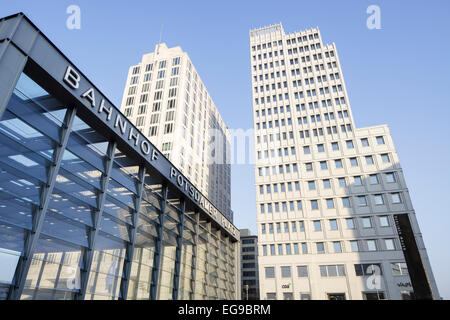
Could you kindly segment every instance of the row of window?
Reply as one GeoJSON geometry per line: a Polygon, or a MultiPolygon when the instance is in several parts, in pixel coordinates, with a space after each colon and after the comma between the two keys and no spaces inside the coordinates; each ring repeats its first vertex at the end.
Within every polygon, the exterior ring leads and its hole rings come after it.
{"type": "MultiPolygon", "coordinates": [[[[369,264],[354,264],[355,276],[369,276],[375,274],[382,275],[382,267],[380,263],[373,263],[369,264]]],[[[335,277],[346,276],[345,265],[338,264],[340,265],[320,265],[319,268],[321,277],[335,277]]],[[[392,276],[400,276],[409,275],[406,263],[402,262],[391,263],[392,276]]],[[[309,277],[308,266],[306,265],[302,265],[300,266],[296,266],[298,278],[305,278],[309,277]]],[[[281,278],[292,278],[292,266],[280,266],[280,272],[281,278]]],[[[275,279],[275,267],[264,267],[265,279],[275,279]]]]}
{"type": "MultiPolygon", "coordinates": [[[[307,42],[309,38],[309,40],[314,40],[319,39],[319,37],[318,33],[314,33],[307,36],[306,35],[302,36],[300,36],[286,40],[286,44],[289,45],[298,43],[307,42]]],[[[267,42],[269,43],[260,44],[252,46],[252,51],[254,51],[264,49],[269,49],[273,47],[279,46],[283,46],[282,40],[277,40],[279,41],[267,42]]]]}
{"type": "MultiPolygon", "coordinates": [[[[253,71],[262,70],[273,69],[274,67],[285,66],[285,60],[281,59],[283,60],[278,60],[257,64],[253,64],[253,71]]],[[[289,59],[289,63],[291,66],[296,65],[297,65],[301,62],[303,64],[307,62],[310,62],[310,56],[306,56],[300,58],[297,58],[289,59]]],[[[337,68],[337,62],[335,61],[331,61],[327,63],[328,70],[329,69],[337,68]]],[[[319,66],[319,68],[316,68],[317,71],[322,70],[325,70],[324,64],[317,64],[313,66],[319,66]],[[322,68],[323,65],[323,69],[322,68]]],[[[307,73],[309,68],[305,67],[303,69],[305,73],[307,73]]],[[[313,56],[314,60],[317,60],[318,57],[315,53],[313,56]]],[[[279,54],[282,55],[282,49],[279,54]]],[[[309,72],[312,72],[312,68],[310,70],[309,72]]]]}
{"type": "MultiPolygon", "coordinates": [[[[306,75],[313,72],[313,66],[302,67],[302,70],[300,68],[290,69],[292,77],[302,76],[302,71],[306,75]]],[[[256,82],[265,80],[269,80],[269,75],[267,72],[266,74],[254,75],[253,78],[253,82],[257,83],[256,82]]],[[[269,64],[271,68],[275,67],[279,67],[281,62],[281,66],[285,66],[284,59],[279,61],[275,61],[269,64]]],[[[315,64],[314,67],[315,72],[325,71],[325,64],[315,64]]],[[[327,75],[317,75],[317,83],[328,82],[327,75]]],[[[339,80],[340,78],[339,74],[334,72],[329,75],[330,81],[339,80]]],[[[328,69],[338,68],[337,67],[336,63],[328,63],[328,69]]],[[[271,80],[275,78],[275,74],[271,72],[270,76],[271,80]]],[[[286,70],[282,70],[282,76],[286,76],[286,70]]],[[[276,74],[278,79],[280,77],[280,73],[279,70],[276,74]]],[[[296,86],[297,82],[295,80],[293,85],[296,86]]],[[[278,84],[278,89],[282,88],[278,84]]],[[[287,84],[283,87],[287,88],[287,84]]],[[[254,66],[254,72],[256,67],[254,66]]]]}
{"type": "MultiPolygon", "coordinates": [[[[372,198],[373,204],[377,206],[386,204],[385,197],[389,195],[391,199],[392,204],[399,204],[403,202],[402,197],[400,192],[396,192],[394,193],[379,194],[369,195],[359,195],[352,197],[344,197],[340,198],[342,203],[342,208],[351,208],[356,205],[352,203],[352,198],[357,198],[356,202],[358,207],[368,207],[368,198],[372,198]]],[[[282,202],[266,203],[260,204],[260,213],[263,214],[267,213],[288,212],[288,204],[289,206],[289,212],[301,211],[303,207],[301,199],[296,201],[286,201],[282,202]]],[[[311,211],[319,210],[319,203],[325,200],[325,205],[324,209],[336,209],[335,201],[332,197],[328,199],[318,200],[309,200],[311,211]]]]}
{"type": "MultiPolygon", "coordinates": [[[[313,72],[320,73],[322,71],[326,71],[324,64],[317,64],[315,65],[311,66],[306,66],[301,69],[300,68],[290,69],[292,78],[293,77],[301,76],[302,72],[306,75],[313,72]],[[314,72],[313,70],[313,66],[314,66],[314,72]]],[[[258,75],[253,75],[253,82],[257,83],[256,82],[265,80],[275,79],[275,74],[277,78],[286,77],[286,69],[282,69],[281,72],[276,69],[270,73],[270,79],[269,78],[269,73],[262,73],[258,75]]],[[[328,68],[332,73],[329,74],[330,81],[339,80],[340,78],[339,73],[333,72],[333,69],[337,69],[337,65],[336,62],[326,64],[328,68]]],[[[316,81],[319,83],[328,81],[326,75],[318,75],[321,79],[316,81]]],[[[253,73],[263,70],[263,65],[259,65],[258,70],[256,64],[253,67],[253,73]]],[[[273,63],[268,64],[264,64],[264,69],[268,69],[269,64],[273,69],[273,63]]],[[[279,65],[278,61],[275,61],[275,68],[279,65]]],[[[284,60],[281,60],[281,65],[284,66],[284,60]]],[[[284,87],[287,88],[287,86],[284,87]]]]}
{"type": "MultiPolygon", "coordinates": [[[[295,221],[270,223],[261,223],[261,234],[288,233],[296,233],[297,231],[304,232],[306,231],[304,219],[299,221],[295,221]]],[[[356,229],[356,223],[359,218],[362,228],[367,229],[374,227],[373,219],[377,219],[380,227],[388,227],[392,225],[387,215],[380,216],[370,216],[358,218],[346,218],[345,221],[346,228],[352,230],[356,229]]],[[[306,223],[310,223],[313,231],[323,231],[323,224],[328,221],[328,231],[335,231],[339,230],[339,225],[337,219],[328,219],[326,220],[312,220],[306,223]]]]}
{"type": "MultiPolygon", "coordinates": [[[[300,181],[293,181],[291,182],[259,185],[259,194],[268,194],[282,192],[300,191],[300,181]]],[[[378,174],[370,174],[367,179],[368,180],[367,184],[374,185],[380,184],[380,182],[378,174]]],[[[353,181],[352,186],[363,186],[363,179],[366,179],[362,176],[358,175],[352,177],[353,181]]],[[[386,183],[393,183],[397,181],[393,172],[389,172],[384,174],[386,179],[386,183]]],[[[317,182],[314,180],[304,182],[307,184],[307,190],[312,191],[317,190],[317,182]]],[[[324,190],[333,188],[331,184],[331,179],[322,179],[322,186],[324,190]]],[[[345,187],[347,182],[343,180],[339,181],[339,187],[345,187]],[[341,185],[341,181],[342,181],[345,185],[341,185]]],[[[294,172],[297,172],[296,165],[297,164],[293,164],[294,172]]],[[[285,168],[290,168],[290,165],[285,165],[285,168]]],[[[287,169],[287,173],[289,173],[291,169],[287,169]]]]}
{"type": "MultiPolygon", "coordinates": [[[[274,95],[270,96],[253,98],[256,105],[274,102],[278,101],[289,100],[289,93],[279,93],[278,95],[274,95]]],[[[306,97],[316,97],[318,94],[316,89],[312,89],[310,90],[306,90],[306,94],[302,91],[294,92],[294,99],[298,100],[299,99],[303,99],[306,97]]],[[[334,105],[338,106],[346,104],[345,97],[341,96],[343,97],[338,97],[334,99],[334,105]]],[[[333,106],[332,99],[322,100],[322,107],[329,107],[333,106]]],[[[319,88],[319,95],[325,95],[325,88],[319,88]]],[[[318,102],[314,102],[317,104],[318,108],[318,102]]]]}
{"type": "MultiPolygon", "coordinates": [[[[176,66],[180,64],[181,60],[181,57],[176,57],[172,59],[172,66],[176,66]]],[[[159,69],[163,69],[167,67],[167,60],[161,60],[158,65],[159,69]]],[[[140,73],[141,67],[139,66],[134,66],[132,70],[132,74],[135,75],[140,73]]],[[[151,63],[145,65],[145,72],[148,72],[153,70],[153,63],[151,63]]],[[[157,64],[157,62],[154,63],[157,64]]]]}
{"type": "MultiPolygon", "coordinates": [[[[271,143],[275,142],[286,141],[289,139],[294,139],[294,135],[293,131],[286,132],[276,133],[275,134],[271,133],[267,135],[257,135],[256,140],[257,144],[266,143],[271,143]],[[261,137],[263,138],[261,142],[261,137]]],[[[315,137],[319,136],[323,136],[324,134],[323,128],[319,128],[311,130],[313,136],[315,137]]],[[[310,130],[300,130],[299,133],[301,139],[310,137],[310,130]]],[[[343,124],[341,126],[341,130],[344,134],[346,131],[351,132],[352,128],[351,124],[343,124]]],[[[327,134],[331,135],[332,133],[337,134],[337,126],[333,126],[331,127],[327,127],[327,134]]]]}
{"type": "MultiPolygon", "coordinates": [[[[288,119],[283,118],[271,120],[266,122],[266,121],[256,123],[256,130],[264,129],[268,129],[289,125],[293,125],[292,118],[286,118],[288,119]]],[[[328,112],[330,113],[316,114],[310,115],[309,119],[311,123],[318,123],[322,121],[322,114],[324,121],[335,120],[334,112],[328,112]]],[[[297,117],[297,124],[299,125],[308,124],[308,116],[297,117]]],[[[347,110],[343,110],[337,112],[339,119],[349,118],[349,114],[347,110]]],[[[259,116],[259,111],[255,111],[258,118],[259,116]]],[[[262,110],[262,115],[264,115],[264,110],[262,110]]]]}
{"type": "MultiPolygon", "coordinates": [[[[252,61],[259,61],[268,59],[278,56],[278,51],[270,51],[264,53],[252,56],[252,61]]],[[[288,55],[295,55],[301,53],[309,52],[309,47],[307,46],[296,48],[292,48],[288,49],[288,55]]],[[[311,55],[308,54],[301,56],[301,62],[304,63],[311,62],[311,55]]],[[[322,60],[323,58],[322,53],[312,54],[313,61],[322,60]]],[[[325,58],[332,58],[335,56],[334,51],[324,51],[325,58]]],[[[321,46],[319,43],[311,45],[311,49],[315,50],[316,48],[320,48],[321,46]]],[[[291,63],[292,65],[295,60],[298,64],[298,58],[290,59],[291,63]]],[[[280,56],[283,55],[283,50],[280,50],[280,56]]],[[[284,66],[284,60],[280,60],[283,62],[284,66]]]]}
{"type": "MultiPolygon", "coordinates": [[[[344,249],[342,245],[342,241],[334,241],[330,242],[320,242],[310,243],[311,247],[314,243],[315,252],[309,252],[307,242],[297,243],[271,244],[262,246],[264,256],[289,255],[294,255],[314,253],[314,254],[337,253],[343,253],[344,249]],[[330,245],[332,249],[329,248],[330,245]]],[[[391,238],[385,239],[350,240],[349,243],[348,252],[354,252],[371,251],[369,252],[384,250],[394,251],[396,248],[395,239],[391,238]],[[380,242],[385,246],[381,248],[380,242]]]]}
{"type": "MultiPolygon", "coordinates": [[[[334,169],[344,169],[343,163],[344,165],[343,159],[335,159],[333,160],[324,160],[318,162],[321,170],[329,170],[329,162],[334,163],[334,169]]],[[[283,149],[284,151],[284,156],[295,155],[295,147],[285,148],[281,149],[279,147],[277,155],[274,149],[270,149],[270,158],[274,159],[274,158],[283,156],[283,149]]],[[[381,163],[386,164],[391,163],[391,158],[389,153],[384,153],[379,155],[380,157],[381,163]]],[[[359,165],[358,157],[351,157],[347,159],[350,167],[358,167],[359,165]]],[[[259,160],[262,159],[264,154],[264,159],[269,159],[269,150],[265,150],[263,151],[257,151],[257,157],[259,160]]],[[[378,155],[368,155],[364,157],[366,165],[375,165],[374,156],[378,155]]],[[[313,162],[305,162],[305,168],[306,172],[313,172],[313,162]]],[[[278,165],[278,174],[284,174],[283,165],[278,165]]],[[[277,174],[276,166],[272,166],[272,174],[277,174]]],[[[297,172],[298,168],[297,164],[294,164],[293,168],[293,172],[297,172]]],[[[262,167],[258,168],[260,177],[262,175],[262,167]]],[[[310,151],[306,151],[304,146],[304,154],[310,154],[310,151]]],[[[290,173],[289,168],[286,171],[286,173],[290,173]]],[[[291,166],[288,163],[286,166],[287,167],[291,166]]],[[[270,167],[266,167],[266,173],[268,168],[270,167]]]]}

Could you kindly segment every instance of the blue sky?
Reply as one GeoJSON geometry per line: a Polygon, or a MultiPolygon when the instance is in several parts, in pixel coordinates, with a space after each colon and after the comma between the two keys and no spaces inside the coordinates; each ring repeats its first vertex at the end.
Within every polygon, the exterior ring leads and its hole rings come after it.
{"type": "MultiPolygon", "coordinates": [[[[450,207],[447,200],[450,195],[450,80],[450,45],[448,38],[450,31],[450,4],[449,0],[407,1],[360,0],[356,1],[265,1],[211,1],[76,1],[29,1],[1,1],[0,17],[22,11],[119,107],[129,65],[140,62],[142,54],[152,51],[159,38],[161,27],[164,23],[163,40],[169,46],[180,46],[188,53],[229,128],[248,128],[252,127],[249,49],[249,29],[281,22],[287,33],[318,26],[326,43],[336,42],[357,127],[388,124],[396,146],[441,295],[450,299],[450,251],[448,247],[450,243],[450,207]],[[66,8],[73,3],[81,8],[81,30],[66,29],[66,8]],[[380,6],[382,30],[370,30],[366,27],[367,7],[373,4],[380,6]]],[[[240,228],[248,227],[256,232],[255,196],[253,167],[249,165],[237,165],[232,167],[232,207],[235,213],[235,225],[240,228]]]]}

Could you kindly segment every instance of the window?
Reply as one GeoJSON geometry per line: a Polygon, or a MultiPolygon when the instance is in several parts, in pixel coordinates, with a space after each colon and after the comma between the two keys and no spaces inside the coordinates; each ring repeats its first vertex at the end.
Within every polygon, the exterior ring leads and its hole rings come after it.
{"type": "Polygon", "coordinates": [[[378,195],[374,195],[375,203],[377,205],[383,205],[384,203],[383,197],[382,194],[376,194],[378,195]]]}
{"type": "Polygon", "coordinates": [[[308,293],[301,293],[300,296],[300,300],[311,300],[311,295],[308,293]]]}
{"type": "Polygon", "coordinates": [[[284,278],[291,278],[292,274],[291,276],[291,267],[289,266],[281,266],[281,277],[284,278]]]}
{"type": "Polygon", "coordinates": [[[306,168],[307,173],[308,172],[312,172],[313,170],[313,168],[312,163],[307,163],[305,164],[306,168]]]}
{"type": "Polygon", "coordinates": [[[386,178],[386,182],[391,183],[396,182],[394,173],[392,172],[388,173],[385,174],[386,178]]]}
{"type": "Polygon", "coordinates": [[[357,252],[359,251],[359,247],[358,242],[357,240],[353,240],[351,241],[350,242],[350,247],[352,252],[357,252]]]}
{"type": "Polygon", "coordinates": [[[379,145],[383,145],[385,144],[384,137],[382,136],[378,136],[377,135],[376,140],[378,144],[379,145]]]}
{"type": "Polygon", "coordinates": [[[278,253],[279,255],[283,255],[283,245],[282,244],[278,244],[278,253]]]}
{"type": "Polygon", "coordinates": [[[346,181],[344,177],[340,177],[342,178],[338,178],[339,186],[342,187],[346,187],[346,181]]]}
{"type": "Polygon", "coordinates": [[[321,221],[319,220],[315,220],[314,222],[313,220],[314,230],[315,231],[320,231],[322,230],[321,225],[321,221]]]}
{"type": "Polygon", "coordinates": [[[328,169],[327,164],[327,162],[325,161],[321,161],[320,164],[321,169],[324,170],[328,169]]]}
{"type": "Polygon", "coordinates": [[[297,255],[299,254],[299,248],[298,243],[294,243],[294,254],[297,255]]]}
{"type": "Polygon", "coordinates": [[[297,266],[297,271],[298,277],[308,277],[308,267],[306,266],[297,266]]]}
{"type": "Polygon", "coordinates": [[[414,300],[416,299],[413,291],[403,290],[400,291],[402,298],[402,300],[414,300]]]}
{"type": "Polygon", "coordinates": [[[292,232],[297,232],[297,226],[296,221],[292,221],[291,224],[292,232]]]}
{"type": "Polygon", "coordinates": [[[311,200],[311,206],[312,210],[318,210],[319,208],[318,204],[318,200],[311,200]]]}
{"type": "Polygon", "coordinates": [[[395,204],[401,203],[401,198],[400,193],[393,193],[391,194],[392,198],[392,203],[395,204]]]}
{"type": "Polygon", "coordinates": [[[358,162],[356,157],[352,157],[354,158],[350,158],[350,163],[352,167],[358,166],[358,162]]]}
{"type": "Polygon", "coordinates": [[[385,241],[386,250],[395,250],[395,244],[394,239],[387,239],[383,240],[385,241]]]}
{"type": "Polygon", "coordinates": [[[364,217],[362,218],[363,228],[372,228],[372,224],[371,219],[370,217],[364,217]]]}
{"type": "Polygon", "coordinates": [[[347,150],[348,149],[353,149],[354,147],[353,141],[351,140],[350,140],[346,141],[347,150]]]}
{"type": "Polygon", "coordinates": [[[328,277],[345,276],[345,269],[344,265],[321,265],[320,268],[320,273],[322,277],[328,277]]]}
{"type": "Polygon", "coordinates": [[[301,232],[305,231],[304,222],[305,221],[299,221],[299,229],[301,232]]]}
{"type": "Polygon", "coordinates": [[[368,251],[377,251],[377,249],[376,240],[366,240],[366,244],[367,244],[368,251]]]}
{"type": "Polygon", "coordinates": [[[395,276],[407,275],[409,274],[408,271],[407,264],[403,262],[398,262],[396,263],[391,263],[392,273],[395,276]]]}
{"type": "Polygon", "coordinates": [[[267,279],[271,278],[275,278],[275,267],[265,267],[265,278],[267,279]]]}
{"type": "Polygon", "coordinates": [[[381,264],[379,263],[373,263],[371,264],[356,264],[354,265],[355,271],[356,276],[369,276],[373,274],[374,272],[377,274],[382,275],[382,271],[381,264]]]}
{"type": "Polygon", "coordinates": [[[332,150],[335,151],[339,150],[339,147],[338,142],[334,142],[330,145],[332,145],[332,150]]]}
{"type": "Polygon", "coordinates": [[[269,293],[268,291],[267,296],[267,300],[276,300],[276,293],[269,293]]]}
{"type": "Polygon", "coordinates": [[[343,198],[342,199],[342,203],[344,208],[350,208],[351,206],[350,202],[350,198],[349,197],[345,197],[343,198]]]}
{"type": "Polygon", "coordinates": [[[304,254],[308,254],[308,248],[307,243],[303,242],[305,243],[300,244],[302,245],[302,253],[304,254]]]}
{"type": "Polygon", "coordinates": [[[324,179],[323,182],[323,188],[326,189],[331,189],[331,184],[329,179],[324,179]]]}
{"type": "Polygon", "coordinates": [[[369,165],[373,165],[374,163],[373,157],[371,156],[367,156],[365,157],[366,161],[366,164],[369,165]]]}
{"type": "Polygon", "coordinates": [[[360,186],[362,185],[362,181],[361,176],[355,176],[354,179],[354,185],[356,186],[360,186]]]}
{"type": "Polygon", "coordinates": [[[324,152],[324,145],[322,144],[318,144],[320,145],[317,145],[318,152],[320,153],[324,152]]]}
{"type": "Polygon", "coordinates": [[[311,153],[310,148],[309,146],[305,146],[303,148],[304,150],[304,154],[310,154],[311,153]]]}
{"type": "Polygon", "coordinates": [[[354,223],[354,219],[352,218],[346,218],[346,224],[348,229],[354,229],[355,227],[354,223]]]}
{"type": "Polygon", "coordinates": [[[364,196],[358,196],[358,202],[360,206],[367,206],[367,203],[366,196],[362,195],[364,196]]]}
{"type": "Polygon", "coordinates": [[[362,138],[361,141],[362,146],[364,147],[368,147],[369,145],[368,139],[366,138],[362,138]]]}
{"type": "Polygon", "coordinates": [[[381,157],[383,163],[390,163],[390,158],[388,154],[382,154],[381,157]]]}
{"type": "Polygon", "coordinates": [[[388,227],[390,225],[389,222],[388,216],[379,216],[380,226],[383,227],[388,227]]]}
{"type": "Polygon", "coordinates": [[[323,242],[317,242],[316,245],[317,253],[319,254],[323,254],[325,253],[325,249],[324,244],[323,242]]]}
{"type": "Polygon", "coordinates": [[[331,219],[329,220],[330,226],[330,230],[338,230],[337,220],[335,219],[331,219]]]}
{"type": "Polygon", "coordinates": [[[334,203],[333,199],[326,199],[327,208],[329,209],[333,209],[334,207],[334,203]]]}
{"type": "Polygon", "coordinates": [[[335,159],[335,167],[338,168],[343,168],[342,160],[341,159],[337,159],[336,161],[335,159]]]}
{"type": "Polygon", "coordinates": [[[370,184],[379,184],[378,175],[376,174],[372,174],[369,176],[370,184]]]}
{"type": "Polygon", "coordinates": [[[308,181],[308,186],[309,190],[314,190],[316,189],[315,185],[315,181],[308,181]]]}
{"type": "Polygon", "coordinates": [[[334,252],[336,253],[340,253],[342,252],[342,248],[341,243],[340,241],[334,241],[333,244],[334,252]]]}

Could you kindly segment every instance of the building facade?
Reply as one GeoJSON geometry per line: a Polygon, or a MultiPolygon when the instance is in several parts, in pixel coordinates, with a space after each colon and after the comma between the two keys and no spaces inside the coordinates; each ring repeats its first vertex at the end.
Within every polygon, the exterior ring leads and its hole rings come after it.
{"type": "Polygon", "coordinates": [[[259,300],[259,283],[258,260],[258,238],[255,234],[254,236],[249,229],[241,229],[240,232],[241,270],[241,294],[242,300],[259,300]]]}
{"type": "Polygon", "coordinates": [[[239,233],[226,217],[100,92],[45,36],[27,17],[20,13],[0,20],[0,299],[90,299],[239,299],[238,245],[239,233]]]}
{"type": "Polygon", "coordinates": [[[141,62],[130,67],[123,95],[121,110],[176,167],[191,180],[198,189],[207,196],[220,211],[233,222],[230,185],[231,181],[231,169],[229,160],[230,146],[230,135],[224,122],[200,77],[186,52],[179,47],[168,48],[165,43],[157,44],[154,52],[143,55],[141,62]]]}
{"type": "Polygon", "coordinates": [[[260,284],[261,299],[410,299],[424,290],[429,290],[419,297],[439,299],[439,295],[392,137],[386,125],[356,129],[335,44],[323,44],[318,28],[286,34],[280,24],[250,31],[250,51],[255,139],[255,165],[260,284]],[[412,232],[399,229],[398,217],[409,219],[412,232]],[[405,242],[406,233],[414,235],[405,242]]]}

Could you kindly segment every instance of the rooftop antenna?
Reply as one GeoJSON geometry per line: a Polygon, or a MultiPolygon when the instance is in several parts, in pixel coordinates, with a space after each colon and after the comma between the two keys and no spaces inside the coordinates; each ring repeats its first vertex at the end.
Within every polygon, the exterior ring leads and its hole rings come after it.
{"type": "Polygon", "coordinates": [[[162,35],[163,29],[164,24],[161,25],[160,36],[159,41],[157,47],[157,51],[156,53],[158,56],[159,52],[160,44],[162,39],[162,35]]]}

